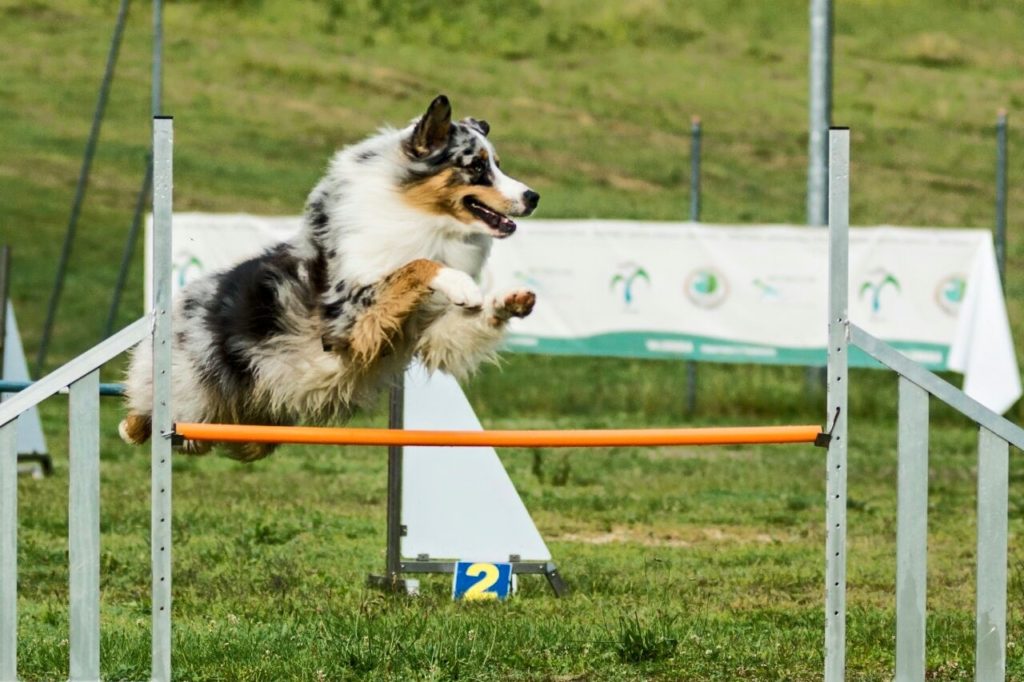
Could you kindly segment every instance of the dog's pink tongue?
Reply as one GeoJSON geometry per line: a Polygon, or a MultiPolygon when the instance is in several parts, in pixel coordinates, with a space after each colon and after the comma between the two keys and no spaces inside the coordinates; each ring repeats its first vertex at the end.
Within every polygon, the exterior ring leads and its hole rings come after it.
{"type": "Polygon", "coordinates": [[[498,239],[502,240],[511,235],[511,233],[515,231],[515,222],[503,215],[498,215],[498,224],[494,226],[494,234],[498,239]]]}

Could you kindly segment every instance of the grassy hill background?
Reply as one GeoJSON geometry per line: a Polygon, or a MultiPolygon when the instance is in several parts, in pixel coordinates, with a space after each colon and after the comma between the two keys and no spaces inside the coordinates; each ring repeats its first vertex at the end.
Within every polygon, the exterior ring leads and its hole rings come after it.
{"type": "MultiPolygon", "coordinates": [[[[601,452],[580,456],[510,453],[511,473],[577,593],[568,603],[551,601],[538,583],[502,612],[451,605],[440,578],[416,605],[362,591],[362,576],[381,561],[383,461],[369,449],[339,454],[292,448],[253,468],[209,458],[176,463],[179,522],[176,664],[184,679],[500,678],[505,679],[815,679],[820,676],[821,494],[817,452],[753,449],[695,456],[690,453],[601,452]]],[[[807,2],[803,0],[484,0],[459,4],[415,0],[185,0],[166,3],[164,113],[176,116],[176,209],[297,214],[333,150],[384,125],[409,121],[440,91],[451,96],[457,114],[487,118],[507,167],[543,194],[542,217],[677,219],[687,216],[690,116],[704,119],[703,219],[708,222],[803,222],[807,159],[807,2]]],[[[853,128],[853,223],[988,227],[994,222],[994,124],[997,107],[1010,109],[1010,215],[1007,296],[1015,339],[1024,339],[1024,245],[1019,232],[1024,178],[1024,5],[1014,0],[846,0],[836,3],[834,122],[853,128]]],[[[13,247],[12,295],[29,355],[34,357],[117,7],[113,0],[0,0],[0,239],[13,247]]],[[[47,366],[51,368],[99,340],[149,143],[150,6],[138,1],[132,8],[47,366]]],[[[468,388],[488,426],[621,426],[682,421],[682,371],[677,363],[511,357],[503,370],[488,369],[468,388]]],[[[862,431],[852,452],[851,679],[885,679],[892,663],[893,382],[878,373],[861,372],[854,397],[862,431]]],[[[972,657],[971,576],[972,434],[940,408],[933,443],[930,670],[937,679],[968,679],[972,657]]],[[[146,676],[146,461],[117,443],[113,405],[104,419],[104,577],[104,669],[110,678],[146,676]]],[[[63,473],[51,480],[22,484],[23,674],[29,680],[66,678],[64,533],[63,473]]],[[[821,398],[806,393],[801,368],[701,367],[699,422],[820,420],[821,398]]],[[[1011,639],[1019,639],[1024,555],[1011,546],[1011,639]]],[[[42,410],[52,448],[62,457],[64,407],[55,400],[42,410]]],[[[141,312],[141,247],[119,321],[125,324],[141,312]]],[[[1013,474],[1011,530],[1024,524],[1022,478],[1013,474]]],[[[1011,673],[1024,678],[1020,656],[1011,648],[1011,673]]]]}

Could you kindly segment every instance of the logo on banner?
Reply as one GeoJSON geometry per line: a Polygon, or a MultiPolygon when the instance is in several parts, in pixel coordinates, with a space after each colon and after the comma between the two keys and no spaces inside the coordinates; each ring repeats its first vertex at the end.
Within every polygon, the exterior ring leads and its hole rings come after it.
{"type": "Polygon", "coordinates": [[[883,305],[883,299],[887,298],[886,291],[892,291],[897,294],[901,293],[901,286],[897,278],[889,271],[880,268],[872,271],[871,278],[861,284],[859,288],[859,299],[864,300],[866,296],[869,298],[872,314],[879,313],[883,305]]]}
{"type": "Polygon", "coordinates": [[[719,306],[726,298],[728,294],[727,279],[718,271],[711,268],[697,270],[690,274],[685,283],[685,293],[690,301],[699,307],[710,309],[719,306]]]}
{"type": "Polygon", "coordinates": [[[202,276],[204,269],[202,263],[196,256],[190,254],[181,261],[172,265],[173,272],[172,277],[176,284],[179,290],[192,280],[202,276]]]}
{"type": "Polygon", "coordinates": [[[782,297],[781,291],[776,287],[760,279],[755,279],[752,284],[760,293],[761,300],[767,302],[773,302],[780,301],[782,297]]]}
{"type": "Polygon", "coordinates": [[[959,275],[950,275],[939,282],[935,294],[935,298],[939,308],[949,315],[955,317],[958,313],[965,294],[966,286],[966,282],[963,276],[959,275]]]}
{"type": "Polygon", "coordinates": [[[613,276],[610,281],[609,289],[613,291],[620,289],[623,300],[627,307],[631,306],[635,298],[635,288],[638,282],[643,281],[649,286],[650,284],[650,276],[643,267],[632,262],[628,262],[620,265],[618,269],[618,273],[613,276]]]}
{"type": "Polygon", "coordinates": [[[523,271],[518,270],[513,273],[513,277],[517,283],[530,289],[536,292],[543,292],[544,288],[540,280],[528,273],[523,271]]]}

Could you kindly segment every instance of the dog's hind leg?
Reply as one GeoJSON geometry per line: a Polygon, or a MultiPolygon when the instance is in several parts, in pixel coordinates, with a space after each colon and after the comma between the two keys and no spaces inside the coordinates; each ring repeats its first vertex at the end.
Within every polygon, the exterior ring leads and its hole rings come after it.
{"type": "Polygon", "coordinates": [[[152,428],[152,422],[151,415],[138,413],[134,412],[130,412],[120,423],[118,428],[119,434],[125,443],[133,445],[141,445],[148,441],[151,436],[152,428]]]}

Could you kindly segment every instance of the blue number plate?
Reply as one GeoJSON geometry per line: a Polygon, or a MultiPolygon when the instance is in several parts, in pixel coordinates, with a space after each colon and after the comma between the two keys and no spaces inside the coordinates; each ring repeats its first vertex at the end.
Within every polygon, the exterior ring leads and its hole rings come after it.
{"type": "Polygon", "coordinates": [[[453,599],[478,600],[506,599],[511,591],[512,563],[496,563],[461,561],[456,563],[453,582],[453,599]]]}

